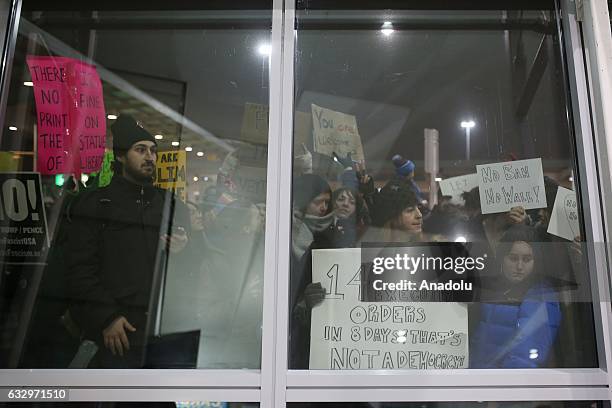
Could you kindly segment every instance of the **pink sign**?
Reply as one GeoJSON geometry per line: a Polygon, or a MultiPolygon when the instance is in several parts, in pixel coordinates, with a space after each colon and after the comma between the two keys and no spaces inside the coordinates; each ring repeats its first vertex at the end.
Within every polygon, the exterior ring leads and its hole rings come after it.
{"type": "Polygon", "coordinates": [[[95,67],[75,59],[60,57],[44,57],[28,56],[27,61],[34,86],[38,128],[37,147],[37,169],[42,174],[77,174],[98,171],[101,165],[106,141],[106,122],[101,81],[95,67]]]}

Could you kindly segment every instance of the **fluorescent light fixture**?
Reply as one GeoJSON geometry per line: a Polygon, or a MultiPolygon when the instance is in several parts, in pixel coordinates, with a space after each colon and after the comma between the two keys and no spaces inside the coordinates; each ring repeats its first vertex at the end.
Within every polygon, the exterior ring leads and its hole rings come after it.
{"type": "Polygon", "coordinates": [[[435,177],[435,181],[437,182],[441,182],[443,180],[442,177],[435,177]]]}
{"type": "Polygon", "coordinates": [[[470,121],[462,121],[460,125],[463,128],[471,128],[475,127],[475,122],[472,120],[468,120],[470,121]]]}
{"type": "Polygon", "coordinates": [[[17,131],[18,129],[17,127],[13,126],[9,126],[8,130],[9,129],[11,131],[17,131]]]}
{"type": "Polygon", "coordinates": [[[198,157],[202,157],[204,156],[204,152],[200,151],[199,151],[196,153],[198,157]]]}
{"type": "Polygon", "coordinates": [[[185,147],[185,151],[190,152],[194,149],[190,146],[186,146],[188,147],[185,147]]]}
{"type": "Polygon", "coordinates": [[[394,31],[392,22],[391,22],[388,21],[384,22],[381,28],[381,33],[386,36],[390,36],[394,31]]]}
{"type": "Polygon", "coordinates": [[[258,53],[263,56],[270,56],[272,51],[271,46],[270,44],[261,44],[258,48],[258,53]]]}
{"type": "Polygon", "coordinates": [[[112,114],[108,114],[107,117],[107,119],[111,120],[115,120],[117,119],[117,115],[112,114]]]}
{"type": "Polygon", "coordinates": [[[194,182],[196,182],[200,179],[196,176],[194,176],[193,179],[194,182]]]}
{"type": "Polygon", "coordinates": [[[25,81],[24,80],[23,85],[29,87],[33,87],[34,85],[32,81],[25,81]]]}
{"type": "Polygon", "coordinates": [[[157,140],[161,140],[163,139],[163,135],[159,134],[157,134],[153,137],[157,140]]]}
{"type": "Polygon", "coordinates": [[[177,141],[173,141],[172,140],[171,145],[177,147],[175,146],[179,146],[181,144],[177,141]]]}

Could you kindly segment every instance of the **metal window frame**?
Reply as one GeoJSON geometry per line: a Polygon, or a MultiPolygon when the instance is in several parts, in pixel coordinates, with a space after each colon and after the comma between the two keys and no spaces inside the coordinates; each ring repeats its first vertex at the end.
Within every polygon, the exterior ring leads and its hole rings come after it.
{"type": "MultiPolygon", "coordinates": [[[[402,371],[360,371],[288,370],[289,277],[291,226],[291,199],[296,30],[295,25],[295,0],[273,0],[270,70],[270,109],[269,148],[267,168],[267,209],[265,242],[262,359],[259,370],[0,370],[0,387],[21,386],[53,386],[71,388],[71,400],[128,401],[214,400],[260,402],[263,407],[284,407],[288,401],[439,401],[612,400],[612,377],[608,370],[612,365],[610,329],[612,325],[607,255],[604,251],[590,254],[598,268],[592,283],[596,289],[599,342],[600,368],[580,369],[402,371]]],[[[584,0],[584,21],[579,24],[573,2],[566,0],[563,6],[564,45],[567,51],[572,104],[578,144],[581,188],[590,238],[595,242],[606,242],[612,208],[604,204],[612,198],[612,169],[607,166],[607,157],[612,157],[612,141],[604,136],[612,134],[612,46],[607,17],[607,6],[604,0],[584,0]],[[606,171],[608,182],[598,179],[598,163],[600,176],[606,171]],[[597,198],[601,189],[605,193],[601,203],[597,198]]],[[[6,103],[7,91],[6,86],[16,40],[21,0],[13,0],[6,44],[3,52],[0,103],[6,103]]],[[[4,105],[0,105],[0,126],[5,112],[4,105]]]]}

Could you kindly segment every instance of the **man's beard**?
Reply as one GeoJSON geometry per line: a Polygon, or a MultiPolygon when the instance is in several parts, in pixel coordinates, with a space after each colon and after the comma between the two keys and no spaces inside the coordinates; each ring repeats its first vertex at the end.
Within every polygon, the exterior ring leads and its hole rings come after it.
{"type": "Polygon", "coordinates": [[[152,184],[155,179],[156,172],[155,171],[155,165],[152,165],[152,171],[150,175],[144,173],[143,170],[135,169],[130,166],[124,166],[125,172],[129,177],[138,182],[142,184],[152,184]]]}

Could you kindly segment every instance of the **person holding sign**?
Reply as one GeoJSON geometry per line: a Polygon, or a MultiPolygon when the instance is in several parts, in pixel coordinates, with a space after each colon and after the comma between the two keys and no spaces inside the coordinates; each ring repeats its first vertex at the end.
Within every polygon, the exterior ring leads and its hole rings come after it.
{"type": "Polygon", "coordinates": [[[545,367],[552,350],[561,321],[561,311],[557,294],[543,277],[543,256],[536,242],[539,236],[533,228],[520,225],[511,227],[503,236],[497,249],[500,266],[500,276],[495,278],[491,285],[490,302],[481,304],[480,319],[475,332],[471,337],[470,360],[470,368],[536,368],[545,367]]]}
{"type": "Polygon", "coordinates": [[[72,210],[66,253],[68,291],[71,301],[70,312],[85,338],[96,342],[100,348],[91,365],[100,368],[141,368],[143,363],[149,305],[153,291],[155,270],[161,265],[159,253],[178,253],[184,249],[188,241],[189,219],[186,209],[178,203],[165,203],[170,196],[163,190],[153,186],[156,168],[157,145],[153,136],[128,115],[121,115],[112,126],[115,174],[107,187],[85,191],[72,210]],[[162,231],[162,220],[165,208],[174,209],[175,214],[169,216],[172,233],[167,234],[162,231]]]}

